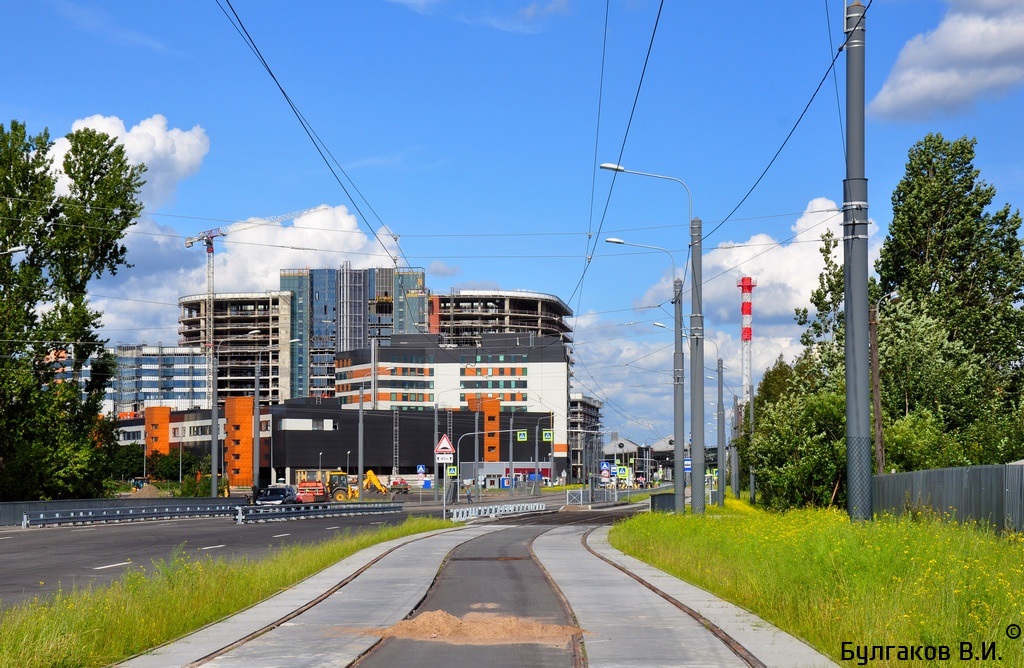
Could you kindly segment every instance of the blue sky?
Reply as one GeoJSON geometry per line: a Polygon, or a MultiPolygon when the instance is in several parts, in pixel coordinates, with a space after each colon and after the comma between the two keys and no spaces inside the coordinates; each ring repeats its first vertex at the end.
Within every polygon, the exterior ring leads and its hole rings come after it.
{"type": "MultiPolygon", "coordinates": [[[[132,267],[92,288],[111,342],[176,342],[177,297],[205,291],[204,252],[183,244],[195,232],[255,217],[270,217],[327,205],[315,213],[217,239],[216,290],[257,291],[277,288],[280,268],[388,264],[388,253],[427,270],[428,286],[437,293],[459,288],[525,289],[558,295],[576,312],[576,389],[605,400],[605,424],[640,442],[669,434],[671,429],[671,328],[670,291],[672,262],[681,276],[687,268],[687,196],[677,183],[625,174],[598,170],[603,161],[684,180],[707,233],[732,214],[703,244],[708,367],[713,369],[716,345],[724,361],[729,395],[740,390],[738,277],[754,275],[754,382],[780,353],[791,359],[798,350],[793,310],[806,305],[821,266],[816,240],[826,228],[838,231],[844,166],[845,56],[839,59],[779,157],[738,209],[808,104],[843,38],[841,0],[682,2],[631,0],[364,0],[274,3],[232,0],[232,6],[275,75],[338,165],[332,174],[266,71],[230,21],[227,0],[187,0],[173,3],[4,0],[3,13],[10,26],[0,50],[0,122],[19,120],[59,137],[84,124],[121,136],[132,159],[149,165],[145,215],[127,240],[132,267]],[[666,248],[674,255],[603,243],[610,236],[666,248]]],[[[978,138],[976,166],[997,191],[996,204],[1023,202],[1024,8],[1019,0],[873,0],[867,14],[867,167],[874,258],[891,216],[890,195],[904,171],[908,149],[928,132],[978,138]]]]}

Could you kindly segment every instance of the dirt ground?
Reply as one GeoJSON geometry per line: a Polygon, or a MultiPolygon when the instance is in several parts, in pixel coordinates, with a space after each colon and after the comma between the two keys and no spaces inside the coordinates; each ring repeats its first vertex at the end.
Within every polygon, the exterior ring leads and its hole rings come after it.
{"type": "Polygon", "coordinates": [[[429,611],[383,629],[362,630],[364,634],[382,637],[441,642],[463,645],[487,645],[533,643],[561,647],[570,642],[573,635],[583,633],[583,629],[573,626],[547,624],[533,620],[482,612],[470,613],[461,619],[443,611],[429,611]]]}

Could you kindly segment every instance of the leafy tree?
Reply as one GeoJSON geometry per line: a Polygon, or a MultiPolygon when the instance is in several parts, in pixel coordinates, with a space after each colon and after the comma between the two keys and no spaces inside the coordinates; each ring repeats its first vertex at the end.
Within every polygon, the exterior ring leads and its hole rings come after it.
{"type": "Polygon", "coordinates": [[[821,236],[822,244],[819,250],[825,266],[819,276],[818,286],[812,291],[810,301],[815,310],[812,315],[807,308],[796,309],[795,315],[797,324],[806,328],[800,340],[806,351],[802,355],[805,371],[815,367],[821,378],[842,376],[844,367],[844,313],[843,309],[844,289],[843,267],[836,259],[836,249],[839,242],[830,229],[821,236]]]}
{"type": "Polygon", "coordinates": [[[757,428],[752,435],[748,458],[749,464],[755,468],[759,500],[769,507],[782,510],[793,507],[845,505],[845,483],[846,454],[845,442],[845,397],[840,393],[823,390],[809,394],[791,394],[767,406],[757,428]]]}
{"type": "Polygon", "coordinates": [[[1022,221],[1018,210],[1011,213],[1009,204],[994,212],[985,212],[994,200],[996,189],[980,180],[973,163],[976,140],[964,137],[948,142],[939,134],[930,134],[911,148],[905,174],[892,195],[893,219],[876,265],[883,291],[896,291],[924,305],[927,311],[944,325],[951,339],[963,342],[986,359],[994,368],[1004,371],[1020,366],[1024,349],[1024,316],[1018,306],[1024,299],[1024,256],[1018,234],[1022,221]]]}
{"type": "Polygon", "coordinates": [[[100,417],[103,392],[113,370],[113,360],[101,350],[104,343],[98,335],[100,313],[90,306],[87,296],[88,282],[126,266],[126,250],[120,240],[143,208],[138,198],[145,166],[130,166],[123,149],[114,139],[88,128],[67,135],[67,150],[59,165],[60,183],[54,169],[53,143],[47,131],[30,136],[24,124],[12,120],[9,128],[0,127],[0,251],[25,245],[27,252],[0,256],[0,435],[0,499],[66,498],[102,495],[114,452],[113,423],[100,417]],[[82,366],[89,357],[94,357],[89,381],[80,386],[82,366]]]}

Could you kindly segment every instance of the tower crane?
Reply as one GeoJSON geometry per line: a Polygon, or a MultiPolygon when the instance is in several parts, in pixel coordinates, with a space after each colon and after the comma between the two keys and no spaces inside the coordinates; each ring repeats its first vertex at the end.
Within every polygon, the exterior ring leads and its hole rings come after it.
{"type": "MultiPolygon", "coordinates": [[[[255,227],[274,224],[285,220],[294,219],[311,212],[327,210],[328,206],[324,204],[319,206],[299,211],[266,218],[254,218],[207,230],[185,240],[186,249],[198,242],[205,244],[207,257],[206,280],[207,286],[205,303],[204,328],[205,346],[210,356],[215,355],[214,342],[214,320],[213,316],[214,294],[214,249],[213,238],[222,237],[255,227]]],[[[213,401],[213,384],[217,381],[214,377],[214,364],[208,360],[207,365],[207,396],[213,401]]]]}

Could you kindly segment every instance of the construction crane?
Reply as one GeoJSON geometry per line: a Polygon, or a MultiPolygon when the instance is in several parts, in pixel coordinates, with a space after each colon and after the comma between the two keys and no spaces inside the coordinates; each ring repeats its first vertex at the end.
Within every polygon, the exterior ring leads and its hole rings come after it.
{"type": "MultiPolygon", "coordinates": [[[[204,321],[205,347],[211,357],[214,353],[214,320],[213,316],[214,294],[214,249],[213,238],[222,237],[255,227],[275,224],[285,220],[292,220],[308,213],[325,210],[329,208],[326,204],[291,213],[265,218],[254,218],[207,230],[185,240],[185,248],[191,248],[197,241],[205,244],[207,256],[207,288],[206,292],[204,321]]],[[[213,397],[212,387],[216,380],[214,376],[214,364],[208,360],[207,365],[207,395],[212,405],[213,397]]]]}

